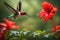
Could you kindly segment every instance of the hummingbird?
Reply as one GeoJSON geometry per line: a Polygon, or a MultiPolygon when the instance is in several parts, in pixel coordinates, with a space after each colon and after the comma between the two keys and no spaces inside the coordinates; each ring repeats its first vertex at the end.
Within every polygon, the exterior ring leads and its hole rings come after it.
{"type": "Polygon", "coordinates": [[[13,16],[14,19],[19,16],[25,15],[30,16],[28,15],[27,14],[27,13],[23,11],[22,13],[21,10],[21,2],[20,0],[17,6],[17,9],[16,10],[7,3],[5,1],[4,3],[9,10],[14,14],[12,15],[10,15],[9,18],[12,18],[13,16]]]}

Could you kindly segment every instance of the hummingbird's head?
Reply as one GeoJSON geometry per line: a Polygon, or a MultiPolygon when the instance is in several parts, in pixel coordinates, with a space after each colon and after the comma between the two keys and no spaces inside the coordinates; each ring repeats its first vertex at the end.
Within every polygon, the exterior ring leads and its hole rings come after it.
{"type": "Polygon", "coordinates": [[[28,13],[24,12],[20,12],[21,15],[26,15],[28,13]]]}
{"type": "Polygon", "coordinates": [[[25,15],[30,16],[25,12],[20,12],[20,15],[25,15]]]}

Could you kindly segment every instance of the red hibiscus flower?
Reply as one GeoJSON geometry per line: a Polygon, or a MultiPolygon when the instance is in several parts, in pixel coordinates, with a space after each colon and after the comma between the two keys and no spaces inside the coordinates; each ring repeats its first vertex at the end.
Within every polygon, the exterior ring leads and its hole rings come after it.
{"type": "Polygon", "coordinates": [[[51,4],[47,2],[43,2],[42,5],[42,10],[43,11],[39,12],[38,17],[41,19],[44,15],[44,22],[45,22],[52,18],[55,13],[57,10],[57,8],[52,5],[51,4]]]}
{"type": "Polygon", "coordinates": [[[10,31],[11,29],[18,28],[20,26],[15,26],[15,24],[14,26],[15,22],[10,21],[5,18],[4,19],[5,23],[0,23],[0,40],[5,40],[4,33],[4,31],[10,31]]]}
{"type": "Polygon", "coordinates": [[[5,30],[10,31],[11,29],[18,28],[20,26],[15,26],[15,24],[14,26],[15,22],[10,21],[5,18],[4,19],[5,23],[0,23],[0,34],[2,34],[5,30]]]}
{"type": "Polygon", "coordinates": [[[18,28],[20,26],[15,26],[15,24],[14,26],[15,22],[10,21],[5,18],[4,19],[5,23],[7,26],[7,31],[9,31],[11,29],[18,28]]]}
{"type": "Polygon", "coordinates": [[[56,32],[60,30],[60,25],[55,26],[52,30],[52,33],[55,34],[56,34],[56,32]]]}

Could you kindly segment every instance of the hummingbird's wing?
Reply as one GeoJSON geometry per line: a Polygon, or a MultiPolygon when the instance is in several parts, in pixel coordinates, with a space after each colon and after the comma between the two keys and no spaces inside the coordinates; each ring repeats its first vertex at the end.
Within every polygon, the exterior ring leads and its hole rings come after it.
{"type": "Polygon", "coordinates": [[[18,14],[18,12],[8,4],[5,2],[4,3],[9,10],[14,14],[18,14]]]}
{"type": "Polygon", "coordinates": [[[21,2],[20,0],[17,6],[17,10],[20,11],[21,11],[21,2]]]}

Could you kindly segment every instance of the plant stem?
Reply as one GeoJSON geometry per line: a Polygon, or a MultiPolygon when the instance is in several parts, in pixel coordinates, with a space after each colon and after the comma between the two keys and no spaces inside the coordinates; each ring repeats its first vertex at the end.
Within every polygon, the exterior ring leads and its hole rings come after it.
{"type": "Polygon", "coordinates": [[[53,18],[52,17],[51,23],[52,21],[52,26],[55,27],[56,25],[56,24],[53,18]]]}

